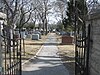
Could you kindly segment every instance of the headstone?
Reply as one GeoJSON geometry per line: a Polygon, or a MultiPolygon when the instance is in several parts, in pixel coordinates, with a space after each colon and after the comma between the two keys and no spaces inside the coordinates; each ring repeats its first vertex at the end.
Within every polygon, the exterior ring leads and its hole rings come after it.
{"type": "Polygon", "coordinates": [[[32,35],[31,34],[27,34],[26,37],[27,38],[32,38],[32,35]]]}
{"type": "Polygon", "coordinates": [[[41,33],[39,32],[34,32],[34,34],[39,34],[39,39],[41,39],[41,33]]]}
{"type": "Polygon", "coordinates": [[[39,40],[39,34],[32,34],[32,40],[39,40]]]}
{"type": "Polygon", "coordinates": [[[37,33],[39,34],[39,39],[41,39],[41,33],[37,33]]]}
{"type": "Polygon", "coordinates": [[[25,39],[26,38],[25,31],[21,32],[21,38],[25,39]]]}
{"type": "Polygon", "coordinates": [[[15,37],[18,38],[20,37],[19,30],[16,30],[15,33],[15,37]]]}

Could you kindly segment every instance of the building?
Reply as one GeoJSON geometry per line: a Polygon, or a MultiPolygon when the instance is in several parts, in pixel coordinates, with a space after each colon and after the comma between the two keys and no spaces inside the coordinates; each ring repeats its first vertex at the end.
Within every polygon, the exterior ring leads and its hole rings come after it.
{"type": "Polygon", "coordinates": [[[100,9],[96,9],[99,10],[99,11],[96,11],[89,15],[89,19],[87,20],[87,24],[90,24],[91,31],[90,32],[90,36],[91,34],[90,39],[90,44],[89,57],[89,75],[100,75],[100,13],[100,9]]]}

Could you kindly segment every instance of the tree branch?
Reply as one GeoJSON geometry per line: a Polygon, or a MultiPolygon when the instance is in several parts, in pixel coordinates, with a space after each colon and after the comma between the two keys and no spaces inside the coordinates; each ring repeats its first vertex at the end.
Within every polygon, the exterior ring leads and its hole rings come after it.
{"type": "Polygon", "coordinates": [[[12,14],[13,14],[13,11],[6,0],[4,0],[4,2],[12,14]]]}

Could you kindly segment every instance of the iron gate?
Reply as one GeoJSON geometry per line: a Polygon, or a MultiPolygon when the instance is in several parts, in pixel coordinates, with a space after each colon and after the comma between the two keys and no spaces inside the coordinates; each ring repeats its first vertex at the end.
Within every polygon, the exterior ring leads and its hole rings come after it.
{"type": "MultiPolygon", "coordinates": [[[[89,75],[89,69],[88,71],[89,64],[88,66],[89,62],[89,49],[90,35],[90,24],[88,27],[88,35],[87,36],[83,36],[83,35],[78,33],[76,39],[76,43],[75,56],[75,75],[89,75]]],[[[81,32],[83,33],[86,31],[81,32]]]]}
{"type": "Polygon", "coordinates": [[[76,40],[75,55],[75,75],[89,75],[89,68],[88,70],[89,66],[89,55],[90,41],[90,24],[87,28],[86,26],[85,21],[85,15],[87,14],[84,13],[85,9],[84,8],[84,4],[82,8],[84,11],[80,11],[80,9],[78,9],[78,5],[76,2],[75,7],[75,30],[76,40]]]}
{"type": "Polygon", "coordinates": [[[10,26],[4,25],[3,24],[2,36],[1,34],[2,38],[2,45],[3,55],[2,53],[3,57],[3,65],[2,63],[3,69],[3,75],[21,75],[21,39],[15,36],[15,34],[13,30],[13,29],[10,28],[10,26]],[[11,31],[12,29],[12,33],[11,31]]]}

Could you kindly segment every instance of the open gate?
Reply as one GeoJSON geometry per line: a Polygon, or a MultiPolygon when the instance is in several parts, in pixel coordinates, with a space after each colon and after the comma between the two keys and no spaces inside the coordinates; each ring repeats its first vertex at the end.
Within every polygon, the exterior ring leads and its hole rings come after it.
{"type": "MultiPolygon", "coordinates": [[[[89,75],[89,68],[88,70],[89,66],[89,55],[90,41],[90,26],[89,24],[86,28],[85,19],[85,15],[87,15],[83,12],[85,11],[81,11],[80,13],[80,11],[77,6],[78,6],[76,2],[75,6],[75,10],[76,8],[75,13],[75,30],[76,40],[75,55],[75,75],[89,75]]],[[[84,10],[84,7],[83,8],[84,10]]]]}
{"type": "Polygon", "coordinates": [[[85,31],[81,31],[82,34],[79,34],[79,31],[76,38],[76,42],[75,55],[75,75],[89,75],[89,68],[88,70],[89,66],[89,49],[90,35],[89,37],[90,33],[90,24],[88,27],[88,35],[86,36],[85,34],[83,37],[83,33],[85,33],[85,31]]]}
{"type": "Polygon", "coordinates": [[[3,70],[2,75],[21,75],[21,39],[15,36],[14,30],[12,29],[11,28],[11,27],[7,25],[3,25],[3,29],[0,31],[2,31],[1,35],[2,39],[2,55],[3,59],[1,60],[3,60],[2,64],[3,70]]]}

